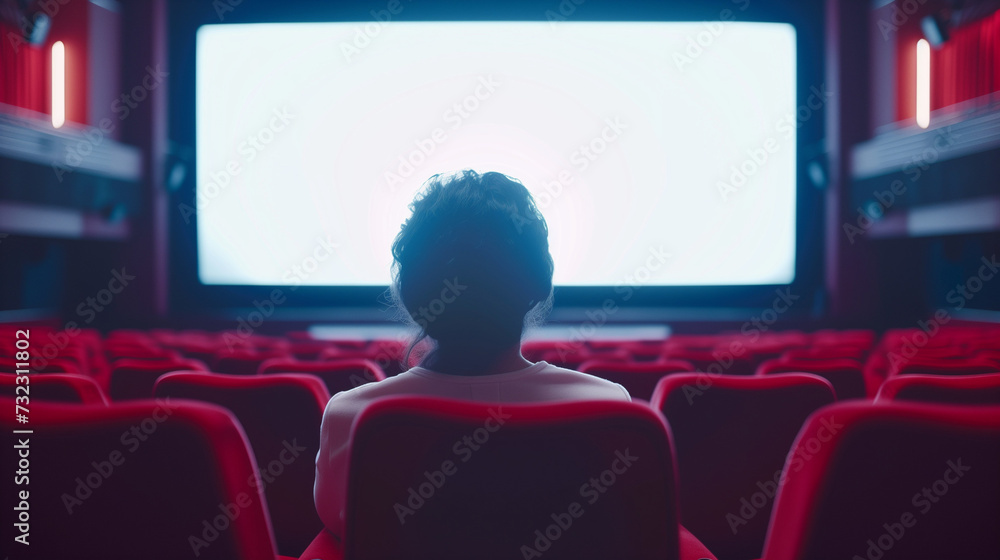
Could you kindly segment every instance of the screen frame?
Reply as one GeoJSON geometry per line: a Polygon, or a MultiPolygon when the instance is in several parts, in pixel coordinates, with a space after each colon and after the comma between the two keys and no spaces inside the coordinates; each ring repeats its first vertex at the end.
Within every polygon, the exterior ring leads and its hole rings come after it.
{"type": "MultiPolygon", "coordinates": [[[[171,309],[181,312],[210,309],[247,308],[280,292],[283,308],[336,308],[359,311],[358,316],[381,320],[392,306],[386,286],[312,286],[204,285],[198,280],[197,220],[186,213],[195,207],[194,161],[195,127],[195,37],[201,25],[225,23],[285,23],[334,21],[368,23],[374,21],[371,11],[384,10],[392,1],[341,5],[305,0],[272,5],[240,3],[225,11],[206,4],[170,3],[170,61],[169,132],[171,143],[167,174],[175,163],[187,167],[186,180],[170,193],[168,211],[171,309]]],[[[813,186],[806,164],[816,160],[824,168],[822,146],[826,112],[824,105],[802,120],[796,135],[796,206],[795,279],[787,285],[642,286],[628,294],[612,286],[564,286],[555,288],[555,310],[601,308],[610,302],[620,308],[713,308],[769,306],[779,292],[796,295],[795,314],[812,313],[822,301],[823,273],[823,191],[813,186]]],[[[693,6],[680,2],[625,2],[606,7],[567,0],[560,2],[517,1],[489,6],[457,6],[423,0],[419,8],[401,0],[401,12],[392,17],[397,21],[549,21],[556,25],[560,21],[715,21],[732,17],[731,21],[785,23],[794,26],[796,39],[796,107],[802,109],[816,88],[823,88],[822,6],[803,6],[791,2],[731,0],[708,6],[693,6]]]]}

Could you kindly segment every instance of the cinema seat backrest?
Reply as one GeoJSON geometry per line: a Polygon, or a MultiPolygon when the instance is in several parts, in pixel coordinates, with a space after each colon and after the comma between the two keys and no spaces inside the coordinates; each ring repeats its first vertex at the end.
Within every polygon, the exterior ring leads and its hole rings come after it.
{"type": "Polygon", "coordinates": [[[157,379],[161,376],[171,372],[192,370],[197,371],[207,371],[205,364],[198,360],[189,359],[169,360],[141,360],[123,359],[117,361],[112,365],[108,382],[108,395],[112,401],[121,401],[133,399],[147,399],[151,397],[153,388],[157,379]]]}
{"type": "Polygon", "coordinates": [[[344,557],[349,560],[470,558],[487,560],[532,557],[559,559],[601,558],[676,559],[679,553],[674,468],[668,429],[661,417],[646,406],[624,402],[584,402],[540,405],[493,405],[412,397],[398,397],[376,401],[363,411],[354,424],[351,448],[344,557]]]}
{"type": "Polygon", "coordinates": [[[157,381],[154,391],[157,398],[181,398],[210,402],[230,410],[245,430],[262,477],[270,516],[274,525],[278,549],[282,554],[298,556],[322,527],[314,506],[312,495],[316,456],[318,452],[321,420],[329,395],[321,380],[310,375],[288,374],[261,376],[246,376],[193,372],[166,374],[157,381]]]}
{"type": "Polygon", "coordinates": [[[621,384],[629,393],[633,399],[649,400],[657,384],[661,378],[667,375],[680,372],[695,372],[694,366],[688,362],[677,360],[664,360],[636,363],[595,360],[591,360],[581,364],[577,370],[621,384]]]}
{"type": "Polygon", "coordinates": [[[20,395],[27,395],[31,400],[87,404],[106,405],[107,401],[98,384],[91,377],[77,374],[49,373],[45,374],[30,374],[26,376],[18,376],[14,374],[0,373],[0,393],[11,398],[20,395]],[[16,388],[25,386],[25,382],[17,382],[27,377],[27,391],[16,388]]]}
{"type": "Polygon", "coordinates": [[[263,362],[258,369],[258,374],[295,373],[310,374],[322,379],[331,395],[371,382],[384,380],[386,376],[382,369],[376,362],[366,359],[340,359],[325,361],[306,361],[278,358],[263,362]]]}
{"type": "Polygon", "coordinates": [[[889,378],[883,384],[876,399],[878,401],[916,401],[929,403],[956,404],[1000,405],[1000,374],[987,374],[956,376],[922,375],[911,374],[889,378]]]}
{"type": "MultiPolygon", "coordinates": [[[[50,560],[62,558],[99,558],[103,560],[172,560],[196,557],[200,560],[275,560],[271,527],[258,490],[246,484],[255,472],[245,435],[230,413],[216,406],[181,400],[159,401],[145,400],[110,406],[67,406],[63,404],[31,403],[29,423],[32,434],[12,433],[26,427],[7,414],[0,416],[3,464],[13,467],[24,457],[29,475],[28,485],[19,485],[12,471],[0,484],[4,496],[11,497],[0,515],[8,542],[3,549],[23,560],[50,560]],[[14,543],[11,531],[15,526],[14,492],[28,490],[29,547],[14,543]]],[[[0,405],[13,411],[14,400],[3,398],[0,405]]]]}
{"type": "MultiPolygon", "coordinates": [[[[836,393],[838,400],[872,397],[875,395],[869,395],[868,383],[864,375],[862,366],[857,360],[843,358],[819,360],[780,358],[766,361],[760,364],[756,371],[756,375],[768,375],[778,373],[808,373],[820,376],[830,381],[836,393]]],[[[873,391],[877,390],[878,383],[874,381],[871,385],[873,391]]]]}
{"type": "Polygon", "coordinates": [[[719,557],[741,560],[760,557],[778,478],[793,441],[807,417],[818,409],[835,401],[831,383],[821,377],[805,374],[780,374],[765,376],[735,376],[679,373],[664,377],[658,384],[650,405],[664,414],[673,432],[679,475],[679,501],[682,523],[719,557]]]}
{"type": "Polygon", "coordinates": [[[796,441],[796,449],[803,451],[790,455],[785,467],[785,482],[777,497],[763,558],[767,560],[804,560],[808,558],[917,559],[946,558],[1000,558],[1000,415],[1000,407],[952,406],[902,402],[874,403],[846,402],[821,409],[809,419],[796,441]]]}

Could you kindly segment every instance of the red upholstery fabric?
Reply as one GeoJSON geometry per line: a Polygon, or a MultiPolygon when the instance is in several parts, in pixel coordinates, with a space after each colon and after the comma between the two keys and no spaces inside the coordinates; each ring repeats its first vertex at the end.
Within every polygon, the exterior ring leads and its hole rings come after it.
{"type": "Polygon", "coordinates": [[[669,374],[681,372],[694,372],[694,366],[688,362],[677,360],[664,360],[653,362],[632,363],[597,360],[590,360],[579,365],[579,371],[600,377],[621,384],[633,398],[649,401],[657,384],[662,377],[669,374]]]}
{"type": "Polygon", "coordinates": [[[506,559],[526,556],[529,546],[551,559],[616,558],[668,560],[679,556],[674,467],[668,428],[661,417],[647,407],[627,402],[583,402],[540,405],[498,405],[409,397],[378,400],[362,412],[355,424],[351,449],[344,557],[349,559],[448,558],[506,559]]]}
{"type": "Polygon", "coordinates": [[[785,478],[774,509],[763,558],[767,560],[787,560],[813,558],[1000,558],[1000,451],[1000,407],[949,406],[899,402],[874,404],[850,402],[827,407],[814,414],[803,428],[785,467],[785,478]]]}
{"type": "Polygon", "coordinates": [[[995,363],[988,359],[966,358],[922,358],[918,357],[895,365],[890,364],[890,375],[921,374],[954,375],[966,375],[990,373],[1000,373],[1000,369],[995,363]]]}
{"type": "Polygon", "coordinates": [[[314,375],[322,379],[331,395],[371,382],[384,380],[387,376],[375,361],[364,359],[348,359],[325,361],[303,361],[284,359],[279,358],[263,362],[258,369],[258,374],[291,373],[301,373],[314,375]]]}
{"type": "Polygon", "coordinates": [[[663,412],[673,431],[678,467],[681,522],[719,557],[740,560],[759,558],[762,549],[777,479],[796,435],[807,417],[820,408],[835,401],[834,391],[828,380],[809,374],[787,374],[748,377],[681,373],[664,377],[656,388],[650,406],[663,412]]]}
{"type": "Polygon", "coordinates": [[[159,377],[170,372],[187,370],[206,371],[207,369],[203,362],[189,359],[177,360],[123,360],[115,361],[110,372],[110,378],[108,382],[108,396],[114,401],[150,398],[156,381],[159,377]]]}
{"type": "Polygon", "coordinates": [[[314,538],[314,539],[300,557],[299,560],[341,560],[343,557],[343,548],[342,544],[335,535],[324,529],[314,538]]]}
{"type": "Polygon", "coordinates": [[[169,397],[207,401],[224,407],[232,412],[245,430],[261,474],[269,512],[274,525],[277,547],[282,554],[299,555],[322,527],[313,502],[313,490],[315,459],[319,449],[320,426],[324,409],[330,397],[322,381],[310,375],[294,374],[259,376],[239,376],[207,373],[182,372],[164,375],[156,383],[154,393],[159,398],[169,397]]]}
{"type": "MultiPolygon", "coordinates": [[[[343,556],[343,548],[339,540],[330,532],[322,530],[298,560],[341,560],[343,556]]],[[[680,560],[715,560],[715,556],[688,530],[679,526],[680,560]]]]}
{"type": "Polygon", "coordinates": [[[117,343],[106,343],[104,349],[109,358],[113,360],[125,359],[161,360],[165,359],[172,360],[180,359],[183,357],[175,350],[158,347],[151,343],[145,344],[117,343]]]}
{"type": "Polygon", "coordinates": [[[761,363],[756,370],[756,375],[766,375],[778,373],[810,373],[827,379],[834,387],[838,400],[873,396],[878,387],[878,379],[869,384],[866,381],[861,364],[856,360],[843,358],[823,360],[810,360],[779,358],[761,363]],[[873,394],[869,395],[869,385],[873,394]]]}
{"type": "MultiPolygon", "coordinates": [[[[68,373],[83,374],[85,372],[79,363],[74,359],[60,358],[44,359],[44,365],[38,367],[37,360],[34,360],[29,367],[31,373],[68,373]]],[[[13,373],[18,368],[17,363],[23,363],[11,357],[0,357],[0,371],[13,373]]]]}
{"type": "MultiPolygon", "coordinates": [[[[29,374],[28,379],[28,395],[31,400],[35,400],[86,404],[107,405],[105,397],[97,383],[91,377],[75,374],[50,373],[48,374],[29,374]]],[[[26,393],[15,390],[18,385],[16,375],[3,373],[0,377],[0,393],[11,398],[26,393]]]]}
{"type": "Polygon", "coordinates": [[[868,347],[864,346],[842,345],[833,345],[829,346],[818,346],[807,348],[800,348],[785,350],[779,358],[793,360],[819,360],[843,358],[860,360],[865,356],[868,347]]]}
{"type": "MultiPolygon", "coordinates": [[[[172,560],[196,557],[200,560],[273,560],[275,553],[270,523],[258,489],[245,485],[255,474],[245,435],[231,414],[216,406],[187,401],[146,401],[110,406],[69,406],[32,402],[29,435],[13,434],[12,430],[25,428],[9,414],[0,415],[2,463],[13,467],[18,461],[18,438],[29,438],[30,486],[16,486],[13,471],[0,482],[0,489],[12,505],[16,490],[30,490],[30,546],[4,545],[18,559],[97,558],[104,560],[172,560]],[[227,511],[237,512],[230,520],[227,511]]],[[[4,538],[12,539],[15,509],[6,506],[0,513],[0,522],[8,528],[4,538]]],[[[9,399],[0,399],[0,406],[13,411],[14,403],[9,399]]]]}
{"type": "Polygon", "coordinates": [[[255,375],[263,362],[270,359],[291,357],[287,352],[279,350],[248,350],[238,349],[234,351],[229,351],[224,349],[217,352],[211,364],[212,371],[237,375],[255,375]]]}
{"type": "Polygon", "coordinates": [[[915,401],[945,404],[961,404],[1000,405],[1000,374],[986,374],[963,376],[918,375],[914,374],[890,378],[882,386],[877,396],[876,401],[915,401]]]}
{"type": "Polygon", "coordinates": [[[697,371],[704,371],[712,373],[723,373],[731,375],[752,375],[756,366],[751,356],[746,352],[741,356],[736,356],[727,351],[721,353],[710,349],[669,348],[665,351],[664,358],[671,360],[681,360],[686,361],[694,365],[697,371]]]}

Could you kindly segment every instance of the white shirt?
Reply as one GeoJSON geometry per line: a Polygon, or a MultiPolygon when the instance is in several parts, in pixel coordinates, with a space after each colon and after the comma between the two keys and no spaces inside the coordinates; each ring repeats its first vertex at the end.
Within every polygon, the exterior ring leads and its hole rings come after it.
{"type": "Polygon", "coordinates": [[[349,436],[354,419],[371,402],[381,397],[407,395],[418,395],[481,402],[516,403],[598,400],[631,401],[628,393],[621,385],[590,375],[554,366],[542,361],[525,368],[507,373],[478,376],[463,376],[443,374],[420,367],[415,367],[394,377],[375,383],[370,383],[336,394],[327,404],[321,426],[320,449],[316,459],[316,473],[314,489],[314,499],[319,516],[329,530],[337,535],[343,535],[344,511],[347,492],[347,452],[350,446],[349,436]]]}

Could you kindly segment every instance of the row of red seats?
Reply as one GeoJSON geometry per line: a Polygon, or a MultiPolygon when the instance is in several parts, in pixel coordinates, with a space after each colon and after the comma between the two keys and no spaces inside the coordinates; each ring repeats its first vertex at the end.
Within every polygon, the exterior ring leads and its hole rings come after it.
{"type": "MultiPolygon", "coordinates": [[[[601,376],[623,384],[635,398],[648,400],[657,381],[664,375],[686,371],[704,371],[711,374],[768,374],[795,372],[816,373],[832,382],[839,398],[873,398],[887,378],[902,374],[976,374],[1000,371],[994,327],[941,329],[933,339],[920,330],[889,331],[866,358],[875,335],[870,331],[779,332],[756,336],[726,335],[680,335],[661,341],[528,342],[522,347],[525,356],[601,376]],[[925,334],[919,354],[896,352],[925,334]],[[892,368],[878,365],[891,360],[892,368]]],[[[319,341],[307,338],[306,333],[290,333],[288,337],[237,336],[232,333],[153,331],[113,331],[103,342],[92,333],[76,335],[57,357],[45,358],[41,372],[89,373],[112,400],[148,397],[157,377],[166,373],[187,370],[242,374],[285,372],[311,373],[323,378],[331,394],[399,372],[403,345],[397,341],[319,341]]],[[[16,361],[14,357],[0,357],[0,370],[12,371],[16,361]]],[[[63,342],[70,337],[63,332],[46,333],[49,340],[63,342]]]]}
{"type": "MultiPolygon", "coordinates": [[[[659,380],[649,405],[663,413],[675,432],[679,470],[684,484],[679,497],[684,524],[721,556],[754,558],[763,542],[769,506],[751,508],[763,512],[732,523],[741,499],[757,492],[756,481],[770,486],[803,422],[811,413],[837,400],[833,385],[816,375],[785,374],[757,377],[678,373],[659,380]]],[[[321,527],[312,507],[312,460],[318,451],[319,424],[329,395],[323,382],[310,375],[282,374],[255,376],[239,376],[201,372],[183,372],[164,375],[157,380],[152,397],[193,399],[215,403],[230,410],[244,429],[261,472],[279,476],[264,487],[280,550],[299,553],[321,527]],[[306,458],[293,465],[280,460],[290,447],[306,458]]],[[[926,376],[900,376],[885,385],[877,400],[925,400],[974,404],[989,403],[1000,404],[1000,374],[956,377],[926,376]]],[[[31,376],[32,395],[38,402],[50,387],[62,388],[62,378],[88,379],[67,374],[31,376]]],[[[1,376],[8,394],[14,394],[14,376],[1,376]]]]}
{"type": "MultiPolygon", "coordinates": [[[[926,375],[914,374],[892,378],[879,385],[874,401],[900,399],[926,402],[1000,404],[1000,373],[971,375],[926,375]]],[[[107,404],[108,400],[100,386],[92,379],[83,375],[68,373],[53,373],[31,378],[35,398],[58,402],[92,404],[107,404]]],[[[283,364],[266,374],[298,373],[320,378],[330,395],[365,383],[383,379],[381,372],[369,363],[306,364],[301,367],[283,364]]],[[[636,401],[644,401],[643,394],[651,397],[657,383],[669,373],[686,373],[687,369],[675,369],[671,364],[664,368],[643,364],[639,365],[620,365],[616,367],[584,368],[588,372],[623,384],[636,401]],[[668,373],[661,369],[672,369],[668,373]]],[[[135,398],[148,398],[157,379],[178,370],[163,372],[157,370],[148,376],[136,375],[136,383],[135,398]]],[[[796,368],[788,371],[773,371],[768,374],[798,373],[811,373],[827,379],[834,388],[838,401],[855,397],[840,389],[830,373],[817,368],[809,372],[796,368]]],[[[3,394],[14,395],[15,375],[0,372],[0,390],[3,394]]]]}
{"type": "MultiPolygon", "coordinates": [[[[109,381],[118,378],[123,379],[126,387],[130,381],[137,387],[134,394],[137,398],[150,396],[153,385],[162,374],[179,366],[183,369],[205,369],[200,362],[198,367],[188,368],[188,364],[178,363],[177,349],[165,349],[149,342],[137,343],[146,334],[133,335],[121,334],[109,336],[105,343],[104,354],[112,358],[112,364],[128,366],[120,369],[121,375],[111,377],[109,381]],[[128,367],[144,369],[147,375],[135,375],[135,370],[130,371],[128,367]],[[144,357],[134,358],[129,362],[128,353],[138,353],[144,357]],[[141,347],[148,353],[143,355],[136,347],[141,347]]],[[[608,370],[602,374],[608,377],[623,376],[617,380],[627,385],[631,384],[630,390],[634,395],[654,397],[651,387],[655,387],[663,373],[671,373],[686,370],[690,371],[692,363],[658,357],[654,360],[629,365],[626,361],[607,360],[608,370]],[[672,369],[670,372],[658,371],[657,368],[672,369]],[[635,383],[645,384],[645,388],[635,387],[635,383]],[[630,367],[634,367],[634,371],[628,371],[630,367]],[[628,373],[639,374],[629,376],[628,373]]],[[[816,348],[793,348],[789,349],[783,348],[771,348],[771,352],[782,352],[776,357],[770,357],[758,364],[757,373],[764,376],[782,371],[780,366],[785,366],[795,370],[799,366],[789,366],[797,361],[809,366],[831,381],[837,397],[846,398],[846,391],[837,385],[837,381],[849,380],[852,376],[844,374],[842,380],[831,371],[821,371],[823,365],[836,366],[838,361],[852,360],[848,357],[822,359],[815,356],[788,355],[788,353],[797,352],[801,354],[818,352],[816,348]]],[[[635,342],[636,346],[646,349],[657,346],[679,348],[682,342],[686,351],[718,353],[719,337],[693,337],[683,338],[679,337],[671,342],[635,342]]],[[[280,357],[273,357],[257,364],[257,373],[279,372],[301,366],[319,373],[327,372],[337,361],[325,362],[317,361],[307,362],[280,357]]],[[[340,354],[347,353],[354,359],[361,353],[367,352],[373,346],[378,345],[357,343],[341,347],[333,348],[328,345],[329,354],[340,354]]],[[[699,384],[719,385],[728,383],[730,379],[715,381],[716,376],[710,372],[697,377],[698,381],[694,386],[689,386],[687,390],[697,390],[699,384]]],[[[309,499],[310,484],[298,489],[297,508],[287,508],[293,511],[301,511],[310,504],[309,499]]],[[[615,351],[613,345],[596,343],[589,345],[594,354],[605,354],[615,351]]],[[[974,392],[956,389],[953,393],[967,397],[974,393],[976,398],[982,398],[985,394],[980,386],[974,392]]],[[[302,533],[293,538],[286,535],[286,531],[281,531],[281,539],[292,539],[298,546],[302,546],[302,533]]],[[[842,340],[830,346],[830,348],[838,349],[831,354],[839,354],[844,347],[851,347],[842,340]]],[[[78,347],[74,353],[78,355],[92,354],[92,350],[78,347]]],[[[968,383],[974,384],[989,381],[991,376],[984,376],[968,383]]],[[[355,377],[354,383],[369,381],[363,374],[359,377],[355,377]]],[[[292,526],[301,527],[310,527],[308,523],[298,521],[292,526]]],[[[316,433],[319,426],[313,426],[302,433],[316,433]]],[[[681,382],[684,376],[675,375],[672,382],[681,382]]],[[[239,383],[238,378],[227,378],[226,383],[239,383]]],[[[275,516],[284,519],[291,519],[295,517],[287,514],[275,516]]],[[[943,393],[939,387],[933,394],[940,397],[943,393]]],[[[792,336],[787,338],[793,342],[802,337],[792,336]]],[[[325,350],[321,350],[316,354],[316,358],[323,356],[325,350]]],[[[278,345],[281,343],[269,339],[268,344],[278,345]]],[[[563,351],[555,342],[556,347],[549,350],[563,351]]],[[[763,386],[768,383],[753,381],[758,386],[763,386]]],[[[711,534],[710,530],[700,529],[702,533],[711,534]]],[[[969,351],[980,351],[975,347],[968,347],[969,351]]],[[[954,382],[964,383],[965,379],[955,379],[954,382]]],[[[378,374],[373,373],[369,376],[379,379],[378,374]]],[[[48,376],[35,377],[36,382],[48,376]]],[[[850,368],[852,373],[857,374],[857,368],[850,368]]],[[[590,369],[590,366],[581,365],[581,369],[590,369]]],[[[296,492],[286,493],[282,495],[296,495],[296,492]]],[[[263,352],[263,349],[255,349],[254,352],[263,352]]],[[[79,378],[74,380],[78,384],[82,383],[79,378]]],[[[721,373],[731,373],[722,368],[721,373]]],[[[120,387],[122,382],[120,382],[112,387],[120,387]]],[[[757,357],[768,356],[765,352],[757,357]]],[[[717,359],[716,364],[725,365],[717,359]]],[[[855,361],[851,362],[852,366],[860,362],[855,361]]],[[[533,350],[528,347],[526,354],[533,350]]],[[[369,356],[372,354],[362,354],[360,356],[369,356]]],[[[86,345],[92,348],[94,343],[86,345]]],[[[730,350],[736,350],[730,345],[730,350]]],[[[794,424],[796,430],[799,424],[794,424]]],[[[262,462],[264,457],[258,457],[262,462]]],[[[73,362],[71,358],[66,362],[73,362]]],[[[773,379],[785,378],[781,376],[773,379]]],[[[690,507],[688,511],[695,511],[690,507]]],[[[621,345],[617,345],[620,351],[621,345]]],[[[905,394],[904,390],[899,394],[905,394]]],[[[714,406],[708,408],[714,410],[714,406]]]]}
{"type": "MultiPolygon", "coordinates": [[[[833,386],[816,376],[793,374],[761,378],[680,374],[662,380],[650,407],[632,403],[604,402],[503,406],[503,424],[476,447],[477,460],[447,468],[454,442],[482,430],[486,418],[496,418],[496,406],[404,397],[377,402],[361,415],[353,432],[346,535],[342,544],[301,518],[312,515],[310,468],[315,452],[316,416],[322,409],[322,387],[306,376],[257,394],[248,387],[295,376],[245,377],[191,373],[167,375],[157,383],[157,395],[172,399],[118,404],[111,407],[34,405],[31,474],[47,484],[32,486],[32,504],[63,504],[67,511],[49,507],[32,520],[34,541],[25,558],[88,557],[115,558],[275,558],[275,550],[307,560],[342,558],[503,558],[540,552],[551,558],[794,558],[879,556],[890,548],[901,557],[995,557],[1000,551],[994,528],[1000,523],[1000,407],[964,407],[903,403],[834,403],[833,386]],[[271,398],[271,419],[287,417],[286,422],[254,421],[271,398]],[[313,440],[299,439],[297,425],[312,424],[313,440]],[[229,410],[185,400],[181,397],[221,404],[229,410]],[[320,535],[301,553],[302,538],[320,535]],[[400,524],[400,503],[409,517],[400,524]]],[[[20,426],[4,415],[5,439],[20,426]]],[[[5,493],[14,496],[14,477],[4,477],[5,493]]],[[[11,524],[18,513],[7,508],[0,517],[11,524]]],[[[3,444],[14,465],[15,443],[3,444]]]]}

